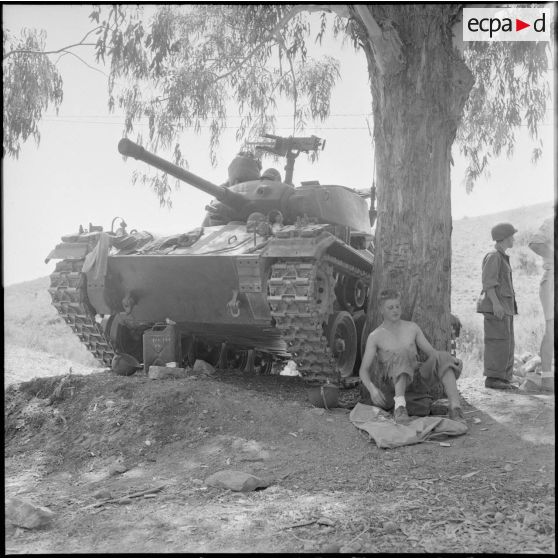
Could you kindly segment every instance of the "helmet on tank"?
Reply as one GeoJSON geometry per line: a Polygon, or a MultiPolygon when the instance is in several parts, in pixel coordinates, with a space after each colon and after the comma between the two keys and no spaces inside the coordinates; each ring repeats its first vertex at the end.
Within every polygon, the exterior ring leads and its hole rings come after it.
{"type": "Polygon", "coordinates": [[[262,173],[261,178],[261,179],[274,181],[279,182],[281,182],[281,175],[279,171],[277,169],[273,168],[268,168],[262,173]]]}

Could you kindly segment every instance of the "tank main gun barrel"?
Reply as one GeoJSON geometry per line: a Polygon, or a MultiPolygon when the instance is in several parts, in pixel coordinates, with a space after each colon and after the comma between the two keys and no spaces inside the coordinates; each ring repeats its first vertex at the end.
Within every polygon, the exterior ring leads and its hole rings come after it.
{"type": "Polygon", "coordinates": [[[216,185],[146,150],[141,146],[126,138],[122,138],[118,144],[118,150],[122,155],[140,160],[204,192],[213,196],[219,201],[224,204],[235,209],[240,209],[245,206],[246,202],[245,198],[240,194],[232,191],[222,186],[216,185]]]}

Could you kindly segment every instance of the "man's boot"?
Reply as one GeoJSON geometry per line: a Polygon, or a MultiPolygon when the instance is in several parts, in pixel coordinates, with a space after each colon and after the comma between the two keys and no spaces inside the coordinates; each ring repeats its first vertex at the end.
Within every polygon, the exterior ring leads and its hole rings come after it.
{"type": "Polygon", "coordinates": [[[501,379],[500,378],[486,377],[485,382],[485,387],[493,389],[506,390],[510,391],[514,390],[516,391],[518,390],[517,386],[516,386],[507,380],[501,379]]]}
{"type": "Polygon", "coordinates": [[[407,410],[405,406],[398,406],[394,411],[393,416],[394,414],[394,419],[397,424],[401,424],[405,425],[410,424],[411,420],[407,412],[407,410]]]}

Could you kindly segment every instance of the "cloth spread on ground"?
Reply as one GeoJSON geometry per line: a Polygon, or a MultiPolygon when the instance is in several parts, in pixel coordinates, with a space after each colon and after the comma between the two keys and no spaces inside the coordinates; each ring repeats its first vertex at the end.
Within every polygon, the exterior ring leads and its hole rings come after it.
{"type": "Polygon", "coordinates": [[[467,427],[460,422],[437,416],[415,417],[408,425],[396,424],[389,413],[377,407],[358,403],[350,413],[349,418],[353,425],[362,430],[366,431],[379,448],[383,449],[411,445],[441,437],[461,435],[467,433],[467,427]]]}

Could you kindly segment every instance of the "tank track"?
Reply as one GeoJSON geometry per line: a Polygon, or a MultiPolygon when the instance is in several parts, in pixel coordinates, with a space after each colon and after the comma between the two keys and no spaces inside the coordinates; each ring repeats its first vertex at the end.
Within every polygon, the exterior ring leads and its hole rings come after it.
{"type": "Polygon", "coordinates": [[[319,263],[314,260],[286,260],[272,264],[269,285],[268,299],[271,309],[271,313],[294,360],[302,377],[310,383],[319,383],[330,382],[338,384],[341,380],[336,367],[336,363],[323,332],[323,324],[333,312],[335,299],[334,286],[334,272],[339,272],[358,277],[366,278],[366,273],[356,267],[331,257],[326,257],[319,263]]]}
{"type": "Polygon", "coordinates": [[[313,261],[297,260],[276,262],[272,265],[270,278],[268,283],[269,287],[268,301],[271,308],[271,313],[293,359],[302,377],[309,382],[318,383],[338,381],[334,360],[328,347],[323,332],[322,324],[332,310],[334,296],[333,291],[333,268],[329,265],[319,265],[313,261]],[[322,288],[316,283],[325,283],[322,288]]]}
{"type": "Polygon", "coordinates": [[[78,260],[63,260],[58,262],[54,271],[50,276],[51,285],[49,289],[53,304],[58,312],[89,351],[102,365],[111,366],[112,359],[115,355],[114,347],[106,337],[101,326],[95,319],[96,314],[89,302],[87,296],[87,284],[86,275],[81,272],[84,259],[78,260]]]}

